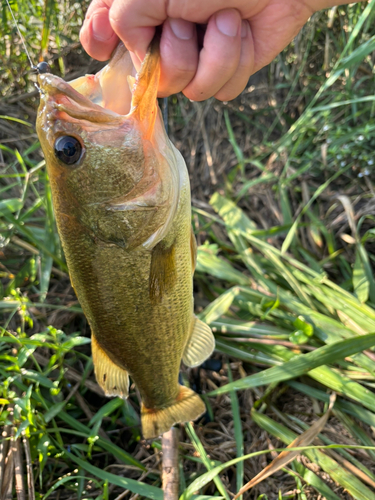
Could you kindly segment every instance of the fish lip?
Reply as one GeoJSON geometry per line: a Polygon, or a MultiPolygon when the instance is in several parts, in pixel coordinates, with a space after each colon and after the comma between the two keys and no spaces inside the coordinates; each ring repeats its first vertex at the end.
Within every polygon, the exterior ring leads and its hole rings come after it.
{"type": "Polygon", "coordinates": [[[74,89],[70,84],[59,77],[50,73],[46,73],[38,75],[39,91],[42,99],[48,102],[55,110],[63,111],[73,118],[77,118],[74,108],[79,107],[84,109],[85,119],[94,122],[101,121],[105,122],[114,121],[122,121],[124,117],[121,115],[92,102],[91,100],[74,89]],[[58,96],[66,96],[73,106],[71,107],[65,106],[57,102],[58,96]],[[94,114],[91,120],[90,119],[90,112],[94,114]]]}

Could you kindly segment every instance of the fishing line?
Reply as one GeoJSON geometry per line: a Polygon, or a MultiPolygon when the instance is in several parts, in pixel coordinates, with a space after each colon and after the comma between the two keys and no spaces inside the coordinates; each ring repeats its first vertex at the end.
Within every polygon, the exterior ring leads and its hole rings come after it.
{"type": "Polygon", "coordinates": [[[26,54],[30,64],[32,70],[37,70],[37,68],[33,63],[29,53],[26,46],[24,39],[20,30],[17,22],[10,4],[9,0],[6,0],[6,2],[8,6],[16,28],[20,37],[21,40],[26,54]]]}
{"type": "Polygon", "coordinates": [[[166,97],[162,99],[162,114],[165,130],[168,135],[168,97],[166,97]]]}

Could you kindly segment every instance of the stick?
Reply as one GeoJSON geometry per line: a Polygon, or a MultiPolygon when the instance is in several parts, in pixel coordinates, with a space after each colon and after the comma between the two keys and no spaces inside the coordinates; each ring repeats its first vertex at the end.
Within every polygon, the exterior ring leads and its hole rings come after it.
{"type": "Polygon", "coordinates": [[[13,440],[12,446],[13,446],[14,467],[15,481],[15,485],[17,500],[26,500],[25,488],[23,478],[23,466],[22,459],[21,442],[20,438],[18,438],[13,440]]]}
{"type": "Polygon", "coordinates": [[[5,461],[5,469],[1,489],[0,496],[1,500],[12,500],[13,477],[14,465],[13,448],[11,443],[9,446],[7,455],[5,461]]]}
{"type": "Polygon", "coordinates": [[[2,438],[0,442],[0,497],[1,495],[2,485],[5,472],[5,462],[9,446],[9,438],[11,431],[11,427],[10,425],[6,425],[3,429],[1,436],[2,438]]]}
{"type": "Polygon", "coordinates": [[[177,429],[172,427],[170,430],[162,435],[162,451],[163,455],[162,476],[162,482],[164,494],[164,500],[177,500],[179,491],[179,475],[178,452],[178,442],[177,429]]]}
{"type": "Polygon", "coordinates": [[[35,495],[34,482],[31,455],[30,445],[27,437],[24,432],[23,435],[23,441],[24,449],[26,460],[27,480],[28,488],[28,499],[31,500],[35,500],[35,495]]]}

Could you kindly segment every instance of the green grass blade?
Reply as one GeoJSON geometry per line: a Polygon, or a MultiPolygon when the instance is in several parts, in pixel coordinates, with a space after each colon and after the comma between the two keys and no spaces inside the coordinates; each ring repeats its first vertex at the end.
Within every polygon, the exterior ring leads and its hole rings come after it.
{"type": "MultiPolygon", "coordinates": [[[[244,452],[244,444],[242,426],[241,418],[240,409],[239,403],[237,395],[235,391],[231,391],[230,394],[234,428],[235,439],[236,443],[237,457],[243,456],[244,452]]],[[[236,472],[237,485],[236,487],[238,492],[242,488],[244,480],[244,463],[240,461],[237,465],[236,472]]],[[[232,372],[228,363],[228,377],[231,383],[233,381],[232,372]]],[[[242,500],[243,496],[242,494],[239,498],[242,500]]]]}
{"type": "Polygon", "coordinates": [[[208,394],[212,396],[226,393],[232,390],[239,390],[291,379],[306,373],[322,365],[333,362],[369,348],[375,344],[375,332],[358,338],[350,339],[324,346],[306,354],[297,356],[280,366],[273,367],[259,373],[225,385],[208,394]]]}
{"type": "MultiPolygon", "coordinates": [[[[113,443],[104,439],[99,437],[95,444],[99,445],[103,449],[111,453],[118,459],[126,464],[133,465],[139,468],[144,471],[146,470],[143,464],[134,458],[128,453],[113,443]]],[[[71,428],[83,433],[88,437],[89,437],[91,433],[91,429],[80,422],[66,412],[63,411],[59,413],[59,418],[71,427],[71,428]]]]}
{"type": "Polygon", "coordinates": [[[306,483],[314,487],[322,496],[328,500],[341,500],[327,485],[323,480],[309,469],[305,467],[300,463],[296,459],[293,463],[297,473],[301,476],[306,483]]]}
{"type": "Polygon", "coordinates": [[[72,461],[91,474],[102,480],[121,487],[125,490],[129,490],[133,493],[138,494],[153,500],[163,500],[164,496],[161,489],[135,480],[128,478],[115,475],[92,465],[86,461],[79,458],[72,453],[64,450],[64,454],[72,461]]]}
{"type": "Polygon", "coordinates": [[[234,268],[226,261],[213,254],[205,247],[199,247],[197,254],[197,263],[196,272],[204,272],[221,279],[223,279],[231,283],[242,285],[249,285],[251,280],[242,273],[234,268]]]}
{"type": "Polygon", "coordinates": [[[207,306],[202,313],[199,314],[199,318],[204,322],[208,324],[216,320],[227,312],[236,296],[238,295],[239,291],[238,287],[233,287],[228,290],[222,294],[207,306]]]}

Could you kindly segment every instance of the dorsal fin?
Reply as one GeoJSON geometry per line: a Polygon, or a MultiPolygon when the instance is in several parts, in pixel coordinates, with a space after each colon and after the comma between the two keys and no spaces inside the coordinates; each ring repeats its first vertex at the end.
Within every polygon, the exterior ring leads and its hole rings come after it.
{"type": "Polygon", "coordinates": [[[155,36],[149,47],[140,69],[136,76],[132,90],[131,113],[143,125],[146,136],[151,135],[158,110],[157,103],[157,97],[160,75],[160,40],[159,36],[155,36]]]}

